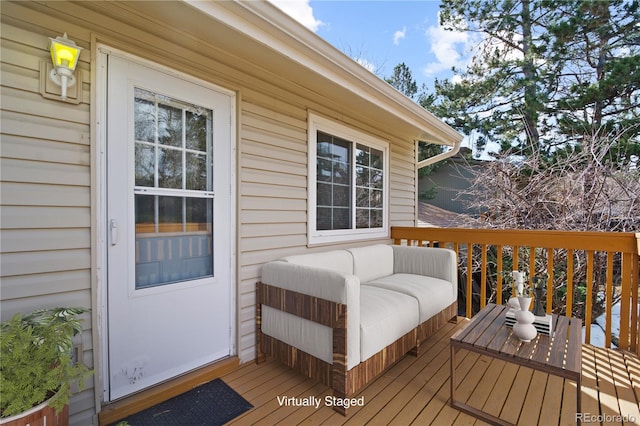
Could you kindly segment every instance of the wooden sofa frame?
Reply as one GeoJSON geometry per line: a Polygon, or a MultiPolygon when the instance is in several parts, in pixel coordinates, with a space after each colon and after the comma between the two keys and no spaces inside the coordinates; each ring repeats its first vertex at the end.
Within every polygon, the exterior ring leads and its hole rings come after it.
{"type": "MultiPolygon", "coordinates": [[[[268,354],[297,371],[330,387],[335,398],[348,398],[355,394],[385,370],[407,354],[418,356],[420,349],[420,344],[447,322],[457,320],[457,301],[374,355],[347,371],[347,305],[258,282],[256,286],[256,345],[257,349],[256,360],[258,364],[265,362],[268,354]],[[262,304],[331,328],[333,332],[333,364],[328,363],[270,336],[263,334],[261,330],[262,318],[262,304]]],[[[334,410],[346,416],[348,412],[343,406],[333,405],[334,410]]]]}

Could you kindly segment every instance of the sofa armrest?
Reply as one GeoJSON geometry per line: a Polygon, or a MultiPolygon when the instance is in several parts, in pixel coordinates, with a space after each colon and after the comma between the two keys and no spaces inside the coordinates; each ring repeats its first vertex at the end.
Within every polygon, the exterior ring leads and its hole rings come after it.
{"type": "MultiPolygon", "coordinates": [[[[274,289],[282,289],[291,293],[291,297],[295,297],[304,303],[309,300],[317,301],[303,308],[317,310],[322,305],[341,304],[346,306],[346,328],[342,325],[343,332],[346,331],[346,336],[336,334],[342,333],[334,326],[334,355],[333,360],[335,368],[338,362],[348,369],[352,368],[360,362],[360,281],[358,277],[335,271],[281,261],[274,261],[263,265],[262,271],[261,284],[274,289]],[[337,336],[343,343],[336,341],[337,336]]],[[[294,310],[286,309],[288,313],[328,326],[328,323],[321,321],[322,313],[302,314],[294,310]]],[[[281,310],[278,306],[270,305],[275,308],[281,310]]],[[[267,297],[264,295],[258,297],[267,297]]]]}
{"type": "Polygon", "coordinates": [[[350,310],[359,305],[360,279],[356,276],[335,271],[281,261],[272,261],[262,266],[262,283],[331,301],[348,305],[350,310]]]}
{"type": "Polygon", "coordinates": [[[442,248],[416,247],[393,245],[394,255],[394,273],[404,273],[428,276],[445,280],[451,283],[455,292],[454,296],[457,297],[457,258],[456,253],[452,250],[442,248]]]}

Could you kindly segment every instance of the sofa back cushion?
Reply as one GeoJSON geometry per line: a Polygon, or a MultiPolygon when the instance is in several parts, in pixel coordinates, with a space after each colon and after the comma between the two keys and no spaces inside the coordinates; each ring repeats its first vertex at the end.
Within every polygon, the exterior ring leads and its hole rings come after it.
{"type": "Polygon", "coordinates": [[[388,245],[379,244],[363,247],[352,248],[348,250],[353,257],[353,273],[360,278],[361,283],[365,283],[372,280],[391,275],[394,273],[394,255],[392,247],[388,245]]]}
{"type": "Polygon", "coordinates": [[[304,254],[300,255],[294,255],[283,258],[282,260],[290,263],[335,271],[350,275],[354,275],[353,258],[350,252],[346,250],[334,250],[325,252],[304,254]]]}

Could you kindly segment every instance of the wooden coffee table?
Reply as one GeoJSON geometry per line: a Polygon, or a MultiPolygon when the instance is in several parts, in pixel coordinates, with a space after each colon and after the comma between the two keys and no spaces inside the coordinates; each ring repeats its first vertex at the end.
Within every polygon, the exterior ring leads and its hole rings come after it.
{"type": "Polygon", "coordinates": [[[508,306],[489,304],[473,317],[467,326],[452,336],[450,340],[451,361],[450,366],[451,406],[478,418],[499,425],[511,425],[511,423],[463,403],[455,400],[456,379],[455,374],[455,354],[460,349],[464,349],[568,379],[577,381],[577,413],[581,413],[581,361],[582,339],[582,320],[553,314],[554,332],[552,336],[543,335],[539,333],[535,339],[528,343],[521,342],[512,332],[512,328],[505,325],[505,317],[508,306]]]}

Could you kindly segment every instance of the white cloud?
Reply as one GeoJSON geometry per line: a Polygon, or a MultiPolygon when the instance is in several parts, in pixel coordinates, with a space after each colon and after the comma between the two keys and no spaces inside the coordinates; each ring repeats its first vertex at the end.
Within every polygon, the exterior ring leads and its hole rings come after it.
{"type": "Polygon", "coordinates": [[[393,41],[394,45],[399,45],[400,41],[401,40],[405,38],[406,34],[406,27],[402,27],[404,28],[401,30],[395,31],[394,35],[393,36],[393,41]]]}
{"type": "Polygon", "coordinates": [[[439,25],[430,27],[426,30],[425,35],[431,44],[431,52],[435,55],[437,62],[431,62],[424,67],[423,72],[428,76],[432,76],[442,71],[448,71],[453,67],[464,68],[471,58],[471,48],[477,46],[477,41],[472,39],[468,32],[447,31],[442,26],[439,25]]]}
{"type": "Polygon", "coordinates": [[[309,3],[310,0],[268,0],[273,4],[287,14],[315,33],[321,26],[326,25],[320,20],[315,18],[312,8],[309,3]]]}
{"type": "Polygon", "coordinates": [[[457,84],[462,83],[463,79],[460,75],[453,75],[450,80],[453,84],[457,84]]]}

